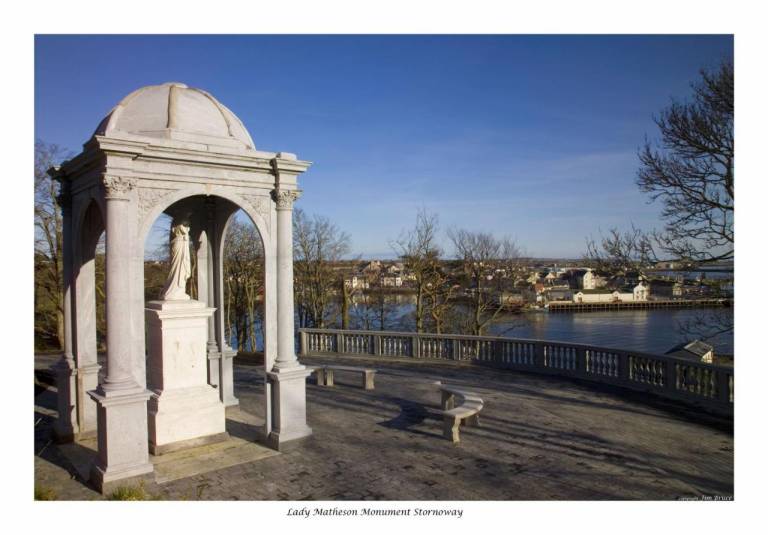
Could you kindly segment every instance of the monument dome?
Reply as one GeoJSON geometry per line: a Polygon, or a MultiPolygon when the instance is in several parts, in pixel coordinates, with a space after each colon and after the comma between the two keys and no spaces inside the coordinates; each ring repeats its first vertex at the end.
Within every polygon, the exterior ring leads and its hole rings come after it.
{"type": "Polygon", "coordinates": [[[120,137],[121,133],[138,136],[176,140],[213,146],[246,149],[256,149],[248,132],[238,117],[206,91],[189,87],[182,83],[170,82],[159,85],[146,86],[136,90],[119,102],[101,122],[94,134],[120,137]]]}

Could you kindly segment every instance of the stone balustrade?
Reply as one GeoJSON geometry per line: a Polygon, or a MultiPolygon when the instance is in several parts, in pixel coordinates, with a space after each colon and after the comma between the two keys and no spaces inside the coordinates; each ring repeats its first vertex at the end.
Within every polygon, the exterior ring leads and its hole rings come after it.
{"type": "Polygon", "coordinates": [[[734,385],[733,368],[700,363],[673,357],[574,343],[482,336],[379,331],[366,331],[304,328],[299,330],[300,342],[300,356],[351,356],[472,362],[479,365],[571,377],[650,393],[684,402],[722,414],[733,415],[734,385]]]}

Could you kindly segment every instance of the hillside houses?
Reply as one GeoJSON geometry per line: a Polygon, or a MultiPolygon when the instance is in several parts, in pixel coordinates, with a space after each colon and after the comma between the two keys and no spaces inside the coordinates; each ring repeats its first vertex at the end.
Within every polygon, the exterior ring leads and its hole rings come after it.
{"type": "MultiPolygon", "coordinates": [[[[681,278],[659,277],[648,279],[641,271],[630,271],[614,275],[589,267],[570,266],[566,267],[532,265],[524,271],[516,270],[512,273],[502,267],[489,266],[484,275],[487,279],[483,291],[490,293],[493,300],[501,305],[513,307],[524,306],[544,307],[551,303],[637,303],[641,302],[699,298],[734,294],[732,287],[714,280],[685,280],[681,278]]],[[[348,266],[344,281],[346,288],[364,291],[375,287],[395,291],[409,291],[415,287],[415,274],[409,270],[403,262],[372,260],[348,266]]],[[[442,267],[444,273],[450,277],[457,286],[456,297],[471,298],[475,291],[459,264],[445,261],[442,267]]]]}
{"type": "Polygon", "coordinates": [[[373,286],[378,286],[384,288],[402,288],[411,282],[415,280],[414,274],[407,270],[402,262],[396,262],[388,263],[377,260],[373,260],[358,265],[356,271],[345,276],[344,283],[347,288],[365,290],[369,289],[373,286]]]}

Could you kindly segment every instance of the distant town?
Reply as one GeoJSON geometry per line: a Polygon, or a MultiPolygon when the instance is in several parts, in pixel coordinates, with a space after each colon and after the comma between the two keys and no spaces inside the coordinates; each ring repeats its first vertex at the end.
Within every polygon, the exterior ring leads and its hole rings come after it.
{"type": "MultiPolygon", "coordinates": [[[[707,270],[691,270],[692,266],[673,261],[658,262],[644,270],[614,274],[579,265],[573,261],[543,263],[531,259],[512,270],[506,268],[486,269],[487,289],[493,289],[495,303],[511,308],[520,307],[547,307],[551,304],[634,303],[646,303],[674,301],[691,304],[701,300],[731,300],[734,292],[732,266],[725,265],[707,270]]],[[[344,288],[365,292],[374,289],[382,289],[405,293],[415,290],[416,274],[399,261],[370,260],[358,262],[340,262],[334,269],[350,272],[344,276],[344,288]]],[[[475,289],[471,284],[460,285],[463,266],[457,261],[444,261],[442,268],[457,283],[453,285],[455,297],[471,297],[475,289]]]]}

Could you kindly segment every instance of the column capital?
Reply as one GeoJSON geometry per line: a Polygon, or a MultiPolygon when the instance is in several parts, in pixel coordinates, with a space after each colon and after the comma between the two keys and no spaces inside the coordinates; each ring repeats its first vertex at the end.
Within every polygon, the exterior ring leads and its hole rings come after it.
{"type": "Polygon", "coordinates": [[[276,204],[276,210],[292,210],[293,204],[301,195],[301,190],[291,190],[276,188],[271,193],[273,199],[276,204]]]}
{"type": "Polygon", "coordinates": [[[106,199],[128,200],[129,193],[133,190],[137,182],[135,178],[115,176],[116,175],[103,175],[102,182],[106,199]]]}

